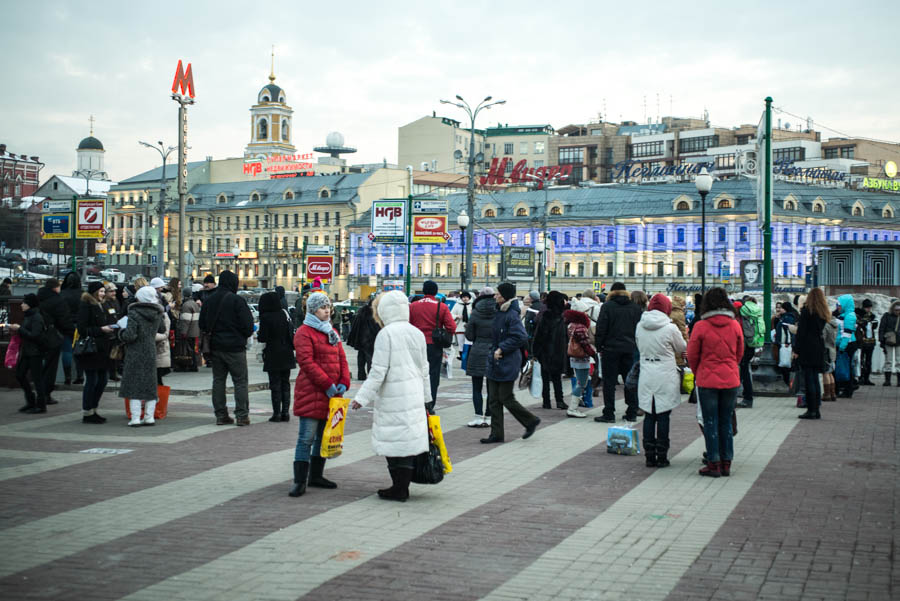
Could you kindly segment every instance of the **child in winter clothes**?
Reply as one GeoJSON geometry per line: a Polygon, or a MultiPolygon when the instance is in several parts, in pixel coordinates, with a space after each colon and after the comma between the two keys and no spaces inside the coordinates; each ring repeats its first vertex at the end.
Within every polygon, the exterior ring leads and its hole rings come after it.
{"type": "Polygon", "coordinates": [[[596,355],[596,351],[591,343],[590,328],[590,321],[587,315],[580,311],[568,309],[562,315],[567,326],[567,335],[568,339],[567,354],[572,368],[576,374],[577,384],[573,392],[574,400],[567,410],[567,417],[584,418],[588,416],[577,409],[578,404],[582,397],[587,384],[590,373],[590,359],[596,355]]]}
{"type": "Polygon", "coordinates": [[[304,494],[307,486],[332,489],[338,486],[322,476],[326,459],[320,456],[322,434],[328,417],[330,398],[343,395],[350,385],[349,368],[339,334],[334,329],[330,320],[331,304],[326,293],[314,292],[308,296],[303,324],[296,332],[293,342],[300,371],[295,382],[293,413],[300,418],[298,436],[293,467],[295,484],[288,495],[295,497],[304,494]]]}
{"type": "Polygon", "coordinates": [[[44,327],[44,322],[38,308],[39,301],[36,294],[26,294],[22,302],[21,307],[24,312],[23,324],[11,324],[10,328],[13,333],[18,333],[21,338],[21,345],[16,366],[16,378],[24,390],[26,401],[26,405],[19,409],[20,412],[33,414],[46,412],[46,403],[48,395],[44,385],[44,380],[41,376],[43,352],[40,345],[44,327]],[[36,392],[32,390],[29,378],[29,371],[35,384],[36,392]]]}

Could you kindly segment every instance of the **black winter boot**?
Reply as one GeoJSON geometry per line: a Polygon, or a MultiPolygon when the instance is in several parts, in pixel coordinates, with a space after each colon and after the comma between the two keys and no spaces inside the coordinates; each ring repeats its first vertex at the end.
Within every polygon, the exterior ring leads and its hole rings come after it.
{"type": "Polygon", "coordinates": [[[65,385],[72,385],[72,366],[67,367],[63,366],[64,376],[64,381],[65,385]]]}
{"type": "Polygon", "coordinates": [[[281,421],[280,402],[273,398],[271,401],[273,412],[272,416],[267,420],[270,422],[277,422],[281,421]]]}
{"type": "Polygon", "coordinates": [[[647,441],[645,441],[644,446],[645,453],[646,459],[645,463],[646,467],[650,468],[658,466],[657,457],[657,447],[655,443],[647,441]]]}
{"type": "Polygon", "coordinates": [[[311,458],[310,469],[309,486],[318,488],[333,489],[337,488],[337,484],[323,477],[323,473],[326,459],[325,458],[313,456],[311,458]]]}
{"type": "Polygon", "coordinates": [[[383,499],[404,502],[409,498],[409,485],[411,481],[413,470],[408,468],[388,468],[393,482],[391,488],[378,490],[378,496],[383,499]]]}
{"type": "Polygon", "coordinates": [[[281,402],[281,414],[280,418],[282,422],[290,422],[290,401],[286,400],[281,402]]]}
{"type": "MultiPolygon", "coordinates": [[[[885,380],[883,384],[883,386],[887,386],[887,387],[891,386],[891,372],[885,372],[884,377],[885,375],[885,380]]],[[[898,382],[900,382],[900,377],[898,377],[898,382]]]]}
{"type": "Polygon", "coordinates": [[[307,486],[307,481],[309,473],[310,464],[309,462],[293,461],[294,485],[290,491],[288,496],[295,497],[299,497],[305,493],[307,486]]]}
{"type": "Polygon", "coordinates": [[[670,463],[667,458],[667,455],[669,447],[669,439],[658,438],[656,447],[657,463],[657,467],[663,468],[668,467],[670,463]]]}

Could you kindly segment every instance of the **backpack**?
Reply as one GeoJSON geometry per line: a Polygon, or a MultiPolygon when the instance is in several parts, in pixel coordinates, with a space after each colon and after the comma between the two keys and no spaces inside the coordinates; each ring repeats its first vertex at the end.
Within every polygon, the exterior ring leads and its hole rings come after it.
{"type": "Polygon", "coordinates": [[[741,315],[742,332],[746,346],[753,348],[758,348],[763,346],[765,337],[761,318],[750,318],[747,316],[741,315]]]}

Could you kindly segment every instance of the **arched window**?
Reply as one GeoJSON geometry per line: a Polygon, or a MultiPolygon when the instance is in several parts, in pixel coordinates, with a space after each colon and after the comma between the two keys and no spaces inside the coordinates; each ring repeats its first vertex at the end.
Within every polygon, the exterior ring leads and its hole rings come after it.
{"type": "Polygon", "coordinates": [[[294,194],[292,191],[288,190],[284,193],[284,199],[289,200],[293,200],[294,198],[294,194]]]}
{"type": "Polygon", "coordinates": [[[521,207],[516,210],[516,216],[527,216],[527,211],[528,210],[523,207],[521,207]]]}
{"type": "MultiPolygon", "coordinates": [[[[257,139],[268,139],[268,123],[266,119],[260,119],[258,126],[257,139]]],[[[267,102],[267,96],[266,99],[267,102]]]]}
{"type": "Polygon", "coordinates": [[[550,215],[562,215],[562,210],[561,208],[557,206],[558,207],[553,207],[550,212],[550,215]]]}
{"type": "Polygon", "coordinates": [[[220,194],[217,198],[217,203],[219,204],[223,204],[227,203],[227,199],[226,195],[222,194],[220,194]]]}
{"type": "Polygon", "coordinates": [[[688,202],[686,201],[679,201],[676,207],[676,210],[685,211],[690,210],[690,206],[688,202]]]}
{"type": "Polygon", "coordinates": [[[824,213],[824,205],[820,202],[815,202],[813,205],[813,212],[816,213],[824,213]]]}
{"type": "Polygon", "coordinates": [[[731,201],[728,199],[721,199],[717,204],[717,209],[729,209],[733,208],[731,201]]]}
{"type": "Polygon", "coordinates": [[[861,207],[858,206],[853,208],[853,216],[863,216],[863,211],[861,207]]]}
{"type": "Polygon", "coordinates": [[[568,246],[569,245],[571,244],[571,236],[570,232],[565,232],[564,235],[564,245],[568,246]]]}
{"type": "Polygon", "coordinates": [[[893,218],[894,216],[893,210],[889,207],[885,207],[882,212],[882,217],[885,218],[893,218]]]}
{"type": "Polygon", "coordinates": [[[290,138],[289,125],[288,121],[283,121],[281,126],[282,132],[282,141],[289,142],[290,138]]]}
{"type": "Polygon", "coordinates": [[[495,211],[494,209],[489,208],[484,211],[484,217],[489,218],[493,218],[496,216],[495,211]]]}
{"type": "Polygon", "coordinates": [[[257,193],[255,192],[251,194],[250,199],[251,202],[258,202],[260,199],[260,195],[257,193]]]}
{"type": "Polygon", "coordinates": [[[270,97],[267,95],[263,95],[261,99],[262,102],[268,102],[270,101],[270,97]]]}
{"type": "Polygon", "coordinates": [[[330,196],[330,194],[328,190],[327,189],[323,189],[322,191],[321,189],[320,196],[322,198],[329,198],[330,196]]]}
{"type": "Polygon", "coordinates": [[[792,210],[790,211],[796,210],[796,204],[791,200],[787,200],[784,204],[784,209],[787,210],[792,210]]]}

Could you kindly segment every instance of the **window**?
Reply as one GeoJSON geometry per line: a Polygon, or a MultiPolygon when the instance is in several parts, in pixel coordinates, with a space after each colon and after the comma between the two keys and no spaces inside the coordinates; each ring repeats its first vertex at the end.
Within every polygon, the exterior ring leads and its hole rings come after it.
{"type": "Polygon", "coordinates": [[[802,229],[798,229],[797,234],[797,243],[799,244],[803,244],[804,242],[804,233],[802,229]]]}
{"type": "Polygon", "coordinates": [[[685,211],[690,210],[690,204],[686,201],[679,201],[676,206],[676,210],[683,211],[681,210],[685,211]]]}
{"type": "Polygon", "coordinates": [[[315,227],[319,226],[319,213],[317,212],[315,212],[313,216],[313,226],[315,227]]]}
{"type": "Polygon", "coordinates": [[[189,224],[188,230],[189,232],[193,232],[194,230],[194,225],[195,219],[194,217],[190,217],[188,226],[189,224]]]}
{"type": "Polygon", "coordinates": [[[584,264],[583,262],[579,262],[578,264],[577,262],[577,276],[580,277],[584,277],[584,264]]]}
{"type": "Polygon", "coordinates": [[[679,153],[700,152],[712,147],[717,147],[719,144],[719,138],[716,134],[712,136],[704,136],[679,139],[679,153]]]}
{"type": "Polygon", "coordinates": [[[615,244],[615,234],[614,230],[608,230],[607,233],[607,245],[611,246],[615,244]]]}
{"type": "Polygon", "coordinates": [[[654,142],[648,142],[633,144],[631,148],[631,157],[636,158],[660,155],[664,153],[664,141],[656,141],[654,142]]]}
{"type": "Polygon", "coordinates": [[[773,161],[775,164],[782,163],[788,163],[805,160],[805,148],[801,147],[789,148],[773,149],[773,161]]]}
{"type": "Polygon", "coordinates": [[[485,209],[484,216],[484,217],[489,218],[494,218],[495,216],[495,210],[491,208],[485,209]]]}
{"type": "Polygon", "coordinates": [[[514,144],[512,143],[505,143],[504,146],[504,154],[507,155],[512,155],[514,152],[514,144]]]}
{"type": "Polygon", "coordinates": [[[559,148],[559,158],[558,162],[560,165],[569,164],[579,164],[583,163],[584,151],[584,147],[568,147],[564,148],[559,148]]]}
{"type": "MultiPolygon", "coordinates": [[[[383,276],[387,277],[388,276],[390,275],[390,265],[386,264],[384,265],[383,266],[383,276]]],[[[436,274],[439,275],[439,274],[440,273],[436,274]]]]}
{"type": "Polygon", "coordinates": [[[858,234],[859,233],[855,232],[853,234],[853,239],[854,241],[858,241],[858,234]]]}
{"type": "Polygon", "coordinates": [[[570,263],[565,261],[564,266],[564,276],[569,276],[571,275],[570,270],[570,263]]]}
{"type": "Polygon", "coordinates": [[[245,217],[244,229],[249,229],[250,227],[250,217],[251,216],[247,215],[245,217]]]}
{"type": "Polygon", "coordinates": [[[868,233],[864,233],[863,236],[863,240],[868,240],[868,233]]]}
{"type": "Polygon", "coordinates": [[[894,217],[893,210],[889,207],[885,207],[882,211],[882,217],[885,218],[892,218],[894,217]]]}
{"type": "Polygon", "coordinates": [[[632,229],[631,229],[629,230],[628,231],[628,243],[631,244],[636,244],[636,230],[632,229]]]}
{"type": "Polygon", "coordinates": [[[597,262],[593,262],[592,267],[592,276],[594,277],[598,277],[599,275],[599,263],[597,262]]]}
{"type": "Polygon", "coordinates": [[[657,230],[657,243],[660,244],[664,244],[665,242],[665,230],[661,228],[657,230]]]}
{"type": "Polygon", "coordinates": [[[570,232],[564,232],[564,245],[568,247],[571,243],[571,236],[570,232]]]}
{"type": "Polygon", "coordinates": [[[824,159],[848,158],[850,159],[854,158],[854,152],[855,146],[844,146],[840,147],[824,148],[824,159]]]}
{"type": "Polygon", "coordinates": [[[524,243],[527,247],[531,245],[531,234],[529,233],[525,233],[524,236],[524,243]]]}
{"type": "Polygon", "coordinates": [[[320,198],[329,198],[330,196],[330,194],[328,190],[327,189],[323,189],[320,193],[320,198]]]}
{"type": "Polygon", "coordinates": [[[452,264],[447,262],[446,267],[446,276],[448,277],[452,277],[453,273],[452,272],[452,264]]]}
{"type": "Polygon", "coordinates": [[[629,262],[628,265],[628,276],[630,277],[634,277],[635,275],[635,265],[637,265],[633,262],[629,262]]]}
{"type": "Polygon", "coordinates": [[[527,142],[520,142],[520,147],[519,154],[528,154],[529,148],[529,143],[527,142]]]}
{"type": "Polygon", "coordinates": [[[733,208],[731,201],[728,199],[721,199],[717,204],[717,209],[729,209],[733,208]]]}
{"type": "Polygon", "coordinates": [[[787,210],[792,210],[790,211],[796,210],[796,205],[793,201],[789,200],[784,202],[784,209],[787,210]]]}
{"type": "Polygon", "coordinates": [[[230,216],[226,216],[225,221],[225,228],[226,230],[230,230],[231,228],[231,218],[230,216]]]}
{"type": "Polygon", "coordinates": [[[789,275],[789,267],[788,262],[783,262],[783,264],[782,275],[786,277],[789,275]]]}
{"type": "Polygon", "coordinates": [[[847,232],[841,232],[841,239],[842,241],[846,241],[847,239],[847,232]]]}
{"type": "Polygon", "coordinates": [[[527,216],[527,211],[528,210],[523,207],[521,207],[516,210],[516,216],[527,216]]]}
{"type": "Polygon", "coordinates": [[[268,124],[266,119],[262,119],[258,122],[257,137],[259,139],[268,139],[268,124]]]}
{"type": "Polygon", "coordinates": [[[679,261],[676,265],[676,271],[677,277],[684,277],[684,263],[683,261],[679,261]]]}
{"type": "Polygon", "coordinates": [[[784,228],[783,231],[783,243],[786,245],[790,243],[790,232],[788,228],[784,228]]]}
{"type": "Polygon", "coordinates": [[[324,226],[329,228],[330,224],[330,214],[326,211],[323,216],[324,216],[324,226]]]}
{"type": "Polygon", "coordinates": [[[308,213],[304,213],[303,216],[303,225],[304,227],[308,227],[309,225],[309,215],[308,213]]]}
{"type": "Polygon", "coordinates": [[[583,231],[579,231],[578,234],[578,245],[583,246],[585,245],[585,232],[583,231]]]}
{"type": "Polygon", "coordinates": [[[702,260],[697,262],[697,266],[696,271],[697,274],[702,274],[704,267],[703,262],[702,260]]]}
{"type": "Polygon", "coordinates": [[[719,227],[717,232],[718,236],[718,241],[721,242],[725,242],[726,240],[726,228],[724,227],[719,227]]]}
{"type": "Polygon", "coordinates": [[[816,242],[818,238],[818,233],[815,229],[811,231],[811,242],[816,242]]]}
{"type": "Polygon", "coordinates": [[[534,142],[534,154],[543,154],[545,150],[545,143],[543,142],[534,142]]]}
{"type": "Polygon", "coordinates": [[[286,191],[284,195],[284,199],[289,200],[293,200],[294,198],[294,194],[292,191],[288,190],[289,191],[286,191]]]}
{"type": "Polygon", "coordinates": [[[600,234],[600,230],[594,230],[592,233],[592,245],[596,246],[599,245],[600,234]]]}
{"type": "Polygon", "coordinates": [[[716,155],[715,160],[715,166],[716,170],[720,170],[733,169],[735,164],[735,154],[723,154],[721,155],[716,155]]]}
{"type": "Polygon", "coordinates": [[[824,213],[824,205],[820,202],[815,202],[813,205],[813,212],[816,213],[824,213]]]}
{"type": "MultiPolygon", "coordinates": [[[[290,139],[289,124],[286,120],[282,122],[282,140],[285,142],[289,142],[290,139]]],[[[293,198],[293,196],[290,197],[293,198]]]]}
{"type": "Polygon", "coordinates": [[[657,277],[663,277],[664,275],[664,262],[662,261],[658,261],[657,264],[656,269],[656,273],[657,277]]]}
{"type": "Polygon", "coordinates": [[[825,237],[826,241],[830,241],[832,236],[832,232],[830,231],[826,231],[825,233],[825,237]]]}
{"type": "Polygon", "coordinates": [[[504,170],[505,175],[510,175],[512,172],[513,166],[513,162],[511,161],[507,161],[505,167],[505,172],[504,170]]]}
{"type": "Polygon", "coordinates": [[[685,229],[683,228],[677,228],[676,233],[676,242],[682,245],[685,241],[685,229]]]}
{"type": "Polygon", "coordinates": [[[251,202],[258,202],[260,199],[260,195],[257,193],[255,192],[251,194],[250,199],[251,202]]]}
{"type": "Polygon", "coordinates": [[[606,275],[611,277],[614,276],[614,263],[610,261],[606,263],[606,275]]]}
{"type": "Polygon", "coordinates": [[[701,243],[703,239],[704,236],[703,227],[699,227],[696,232],[696,237],[695,242],[697,243],[701,243]]]}
{"type": "Polygon", "coordinates": [[[334,225],[336,226],[340,226],[340,213],[339,211],[335,211],[334,216],[334,225]]]}
{"type": "Polygon", "coordinates": [[[739,241],[742,242],[748,242],[748,227],[746,226],[741,226],[739,229],[739,241]]]}
{"type": "Polygon", "coordinates": [[[562,215],[562,210],[560,207],[556,206],[552,208],[551,207],[550,215],[562,215]]]}

